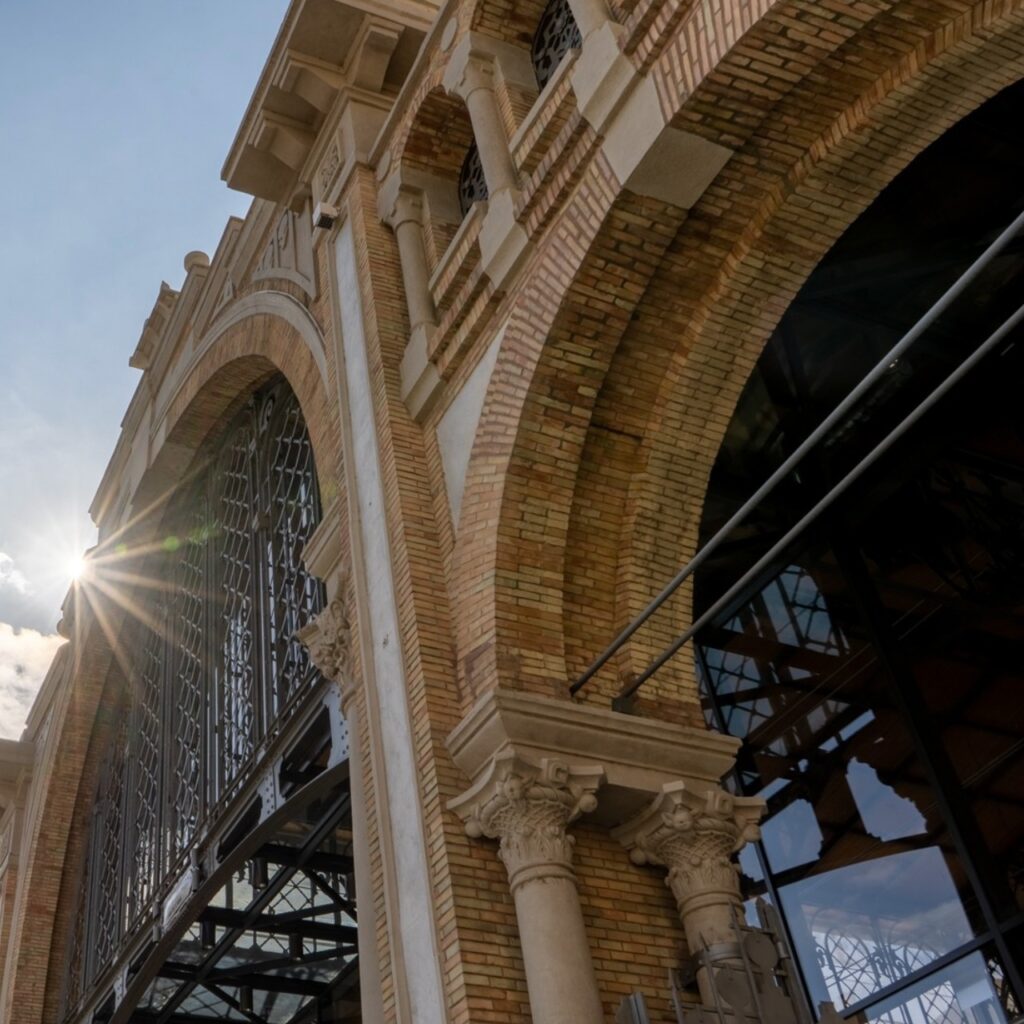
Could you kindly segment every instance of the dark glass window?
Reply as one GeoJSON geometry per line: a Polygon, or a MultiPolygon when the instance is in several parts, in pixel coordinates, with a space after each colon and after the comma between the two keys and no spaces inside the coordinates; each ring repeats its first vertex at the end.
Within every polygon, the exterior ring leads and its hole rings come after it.
{"type": "MultiPolygon", "coordinates": [[[[998,1023],[1018,1014],[1023,956],[1017,927],[1024,904],[1024,410],[1018,394],[1024,374],[1024,333],[1017,331],[953,390],[791,547],[777,564],[699,636],[698,663],[710,718],[743,741],[735,785],[768,801],[762,841],[740,860],[749,896],[765,895],[779,908],[813,1008],[825,1000],[858,1019],[896,1024],[998,1023]]],[[[741,398],[712,476],[702,530],[706,540],[939,297],[1024,206],[1024,145],[1003,128],[1024,116],[1024,86],[1014,86],[966,119],[918,158],[835,245],[776,328],[741,398]]],[[[1005,319],[1024,298],[1024,245],[1018,238],[923,336],[887,377],[720,549],[696,580],[696,611],[708,606],[1005,319]]]]}

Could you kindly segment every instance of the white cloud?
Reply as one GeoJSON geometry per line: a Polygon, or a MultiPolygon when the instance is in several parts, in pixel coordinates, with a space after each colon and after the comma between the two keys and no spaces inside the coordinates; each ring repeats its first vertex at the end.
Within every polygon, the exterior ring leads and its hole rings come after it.
{"type": "Polygon", "coordinates": [[[22,594],[28,593],[28,581],[22,572],[15,567],[14,559],[4,552],[0,552],[0,588],[10,587],[22,594]]]}
{"type": "Polygon", "coordinates": [[[6,623],[0,621],[0,736],[15,739],[20,737],[29,710],[57,649],[65,641],[56,634],[48,635],[29,629],[17,629],[6,623]]]}

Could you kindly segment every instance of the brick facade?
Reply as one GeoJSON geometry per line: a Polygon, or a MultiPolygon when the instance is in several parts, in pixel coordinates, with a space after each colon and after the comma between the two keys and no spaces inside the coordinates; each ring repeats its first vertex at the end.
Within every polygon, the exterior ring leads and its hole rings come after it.
{"type": "MultiPolygon", "coordinates": [[[[386,570],[393,583],[407,703],[444,1011],[448,1024],[528,1021],[531,1013],[513,894],[492,840],[471,837],[450,805],[471,783],[451,753],[449,737],[483,697],[498,690],[568,702],[568,684],[694,552],[708,476],[740,393],[771,331],[818,261],[888,182],[933,140],[1024,72],[1024,4],[1018,0],[639,0],[611,5],[617,44],[637,93],[649,84],[666,132],[712,144],[728,157],[688,207],[617,174],[616,113],[634,92],[600,117],[582,102],[587,45],[537,98],[508,70],[516,49],[526,52],[544,5],[533,0],[454,0],[409,22],[384,3],[381,13],[424,41],[419,58],[375,89],[382,127],[331,170],[323,143],[371,85],[337,94],[315,119],[314,137],[288,184],[248,186],[259,196],[244,224],[231,224],[213,261],[190,271],[156,337],[95,508],[102,537],[143,542],[153,518],[132,519],[175,487],[187,467],[255,386],[277,371],[289,380],[309,425],[324,505],[336,508],[344,563],[365,559],[356,511],[361,478],[351,440],[367,430],[377,437],[390,560],[355,573],[343,592],[353,623],[367,620],[366,590],[386,570]],[[474,128],[463,101],[443,87],[447,65],[470,32],[498,70],[494,92],[520,185],[511,206],[525,241],[515,259],[491,253],[487,224],[466,227],[451,219],[452,193],[474,128]],[[425,360],[437,379],[430,403],[414,417],[407,406],[407,266],[379,204],[390,180],[423,196],[423,252],[435,314],[425,360]],[[352,229],[374,421],[353,423],[340,325],[348,302],[335,274],[341,224],[352,229]],[[457,449],[466,477],[457,516],[451,503],[446,430],[499,333],[493,370],[457,449]],[[311,277],[294,255],[267,257],[284,217],[310,218],[316,200],[336,208],[335,222],[291,243],[308,247],[311,277]]],[[[59,1022],[62,980],[99,759],[124,686],[114,651],[123,607],[79,595],[66,655],[55,663],[27,728],[36,763],[21,798],[26,811],[15,878],[5,882],[2,1019],[27,1024],[59,1022]]],[[[634,866],[601,819],[574,825],[576,878],[599,993],[608,1021],[629,992],[646,990],[652,1022],[674,1022],[664,979],[685,945],[684,932],[661,869],[634,866]]],[[[368,851],[372,891],[358,894],[376,949],[380,1021],[420,1021],[400,929],[401,879],[387,807],[392,744],[363,645],[375,633],[356,631],[356,712],[367,818],[357,826],[368,851]]],[[[684,587],[584,690],[577,704],[599,710],[688,622],[691,594],[684,587]]],[[[684,653],[642,693],[635,715],[681,728],[704,728],[692,666],[684,653]]],[[[304,0],[294,0],[286,26],[302,16],[304,0]]]]}

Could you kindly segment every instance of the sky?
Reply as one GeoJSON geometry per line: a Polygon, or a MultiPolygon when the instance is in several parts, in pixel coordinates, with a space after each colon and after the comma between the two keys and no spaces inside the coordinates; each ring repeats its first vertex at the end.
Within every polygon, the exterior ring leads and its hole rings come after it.
{"type": "Polygon", "coordinates": [[[220,170],[288,3],[281,0],[0,0],[0,322],[0,736],[16,738],[60,640],[54,631],[76,558],[96,541],[88,510],[118,436],[119,425],[140,374],[126,365],[163,280],[178,289],[184,279],[183,258],[192,249],[213,253],[229,215],[244,215],[250,200],[220,182],[220,170]]]}

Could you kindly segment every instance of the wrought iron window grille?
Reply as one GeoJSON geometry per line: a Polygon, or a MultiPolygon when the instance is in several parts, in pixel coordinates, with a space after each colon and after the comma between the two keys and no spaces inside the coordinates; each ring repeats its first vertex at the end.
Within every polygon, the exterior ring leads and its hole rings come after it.
{"type": "Polygon", "coordinates": [[[475,203],[488,200],[489,192],[478,147],[475,142],[469,148],[460,171],[458,187],[460,209],[463,216],[469,213],[475,203]]]}
{"type": "Polygon", "coordinates": [[[121,642],[129,663],[125,702],[99,780],[84,874],[89,879],[70,932],[71,951],[64,988],[65,1012],[69,1014],[131,941],[155,919],[160,900],[189,864],[189,854],[204,828],[255,772],[260,755],[322,681],[294,634],[323,608],[323,586],[302,567],[301,551],[321,517],[311,444],[297,401],[284,380],[276,379],[253,395],[169,507],[161,526],[159,551],[139,567],[150,580],[132,598],[141,611],[123,630],[121,642]]]}
{"type": "Polygon", "coordinates": [[[543,13],[532,43],[531,57],[539,88],[543,89],[559,65],[570,50],[578,49],[582,44],[582,37],[568,0],[551,0],[543,13]]]}

